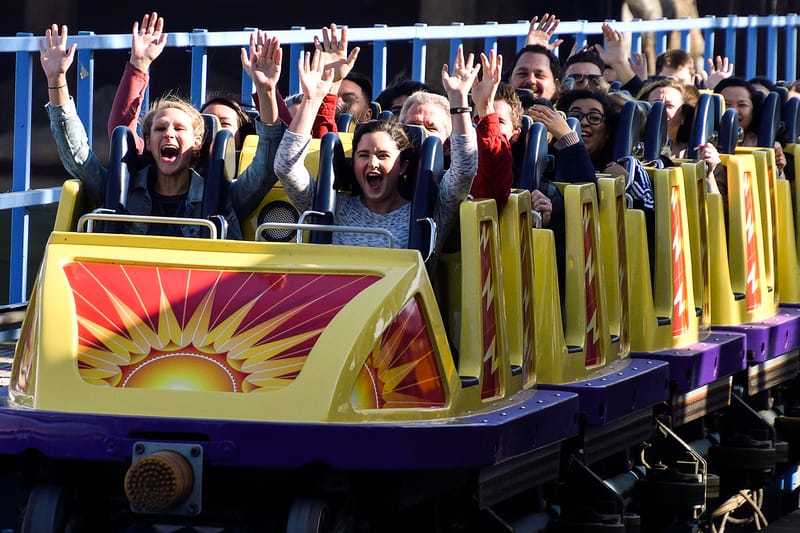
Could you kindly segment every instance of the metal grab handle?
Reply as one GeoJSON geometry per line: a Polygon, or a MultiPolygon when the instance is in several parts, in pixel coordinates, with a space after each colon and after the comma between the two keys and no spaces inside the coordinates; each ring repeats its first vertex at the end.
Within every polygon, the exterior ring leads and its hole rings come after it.
{"type": "Polygon", "coordinates": [[[426,217],[415,220],[419,223],[427,222],[430,227],[430,233],[429,248],[427,253],[423,260],[426,263],[433,255],[435,249],[435,245],[437,237],[437,227],[436,223],[434,219],[430,217],[426,217]]]}
{"type": "Polygon", "coordinates": [[[297,244],[304,243],[303,236],[303,231],[308,230],[323,231],[345,233],[353,233],[376,234],[386,237],[389,249],[393,247],[393,237],[390,231],[382,228],[376,228],[352,226],[347,226],[316,224],[287,223],[269,222],[265,222],[256,227],[256,241],[265,241],[262,234],[264,230],[271,229],[288,229],[297,231],[296,240],[297,244]]]}
{"type": "Polygon", "coordinates": [[[141,215],[118,214],[105,208],[101,208],[91,213],[87,213],[79,218],[77,229],[78,232],[94,233],[94,221],[107,221],[136,222],[166,224],[171,224],[192,225],[205,227],[209,230],[210,238],[215,240],[219,238],[216,226],[212,221],[198,218],[172,217],[164,217],[141,215]]]}
{"type": "Polygon", "coordinates": [[[541,229],[543,226],[543,221],[542,216],[540,212],[532,209],[531,212],[531,216],[533,220],[533,228],[537,229],[541,229]]]}

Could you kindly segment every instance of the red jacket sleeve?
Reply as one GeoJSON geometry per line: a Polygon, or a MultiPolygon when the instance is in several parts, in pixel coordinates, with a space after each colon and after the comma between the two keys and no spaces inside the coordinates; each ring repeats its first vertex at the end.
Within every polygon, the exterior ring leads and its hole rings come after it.
{"type": "Polygon", "coordinates": [[[137,123],[142,106],[146,89],[149,81],[149,74],[137,68],[128,62],[125,67],[124,72],[113,101],[107,124],[107,131],[110,139],[115,128],[120,125],[128,126],[134,133],[138,152],[142,153],[144,149],[144,141],[137,133],[137,123]]]}
{"type": "Polygon", "coordinates": [[[478,162],[478,169],[472,185],[471,194],[476,198],[489,198],[495,200],[499,209],[505,205],[509,196],[513,181],[513,157],[509,140],[502,134],[496,113],[491,113],[480,119],[477,126],[478,162]]]}
{"type": "Polygon", "coordinates": [[[312,138],[320,138],[325,134],[329,132],[338,132],[335,117],[336,106],[338,101],[338,94],[329,93],[324,98],[315,118],[314,124],[312,128],[312,138]]]}
{"type": "MultiPolygon", "coordinates": [[[[277,103],[279,119],[287,125],[291,123],[292,119],[292,115],[281,94],[280,91],[276,91],[277,103]]],[[[254,104],[256,110],[260,111],[260,105],[259,98],[257,92],[253,92],[252,96],[254,104]]]]}

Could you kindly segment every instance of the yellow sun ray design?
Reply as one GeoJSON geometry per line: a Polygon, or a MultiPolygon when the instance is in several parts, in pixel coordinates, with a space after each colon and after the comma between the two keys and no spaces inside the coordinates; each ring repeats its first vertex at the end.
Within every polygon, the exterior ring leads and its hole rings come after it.
{"type": "Polygon", "coordinates": [[[277,390],[290,385],[300,373],[313,346],[332,318],[355,296],[380,278],[373,275],[269,273],[97,263],[76,261],[63,266],[75,303],[75,320],[78,330],[76,360],[81,378],[88,383],[103,386],[190,390],[219,390],[233,392],[251,392],[277,390]]]}

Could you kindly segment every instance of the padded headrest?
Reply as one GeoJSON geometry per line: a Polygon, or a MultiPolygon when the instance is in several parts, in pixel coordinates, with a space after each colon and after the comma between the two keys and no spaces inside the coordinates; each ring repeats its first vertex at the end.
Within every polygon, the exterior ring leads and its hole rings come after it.
{"type": "Polygon", "coordinates": [[[120,125],[113,130],[110,143],[108,173],[106,183],[105,197],[102,206],[117,213],[126,213],[127,196],[131,177],[138,169],[139,156],[136,146],[134,134],[127,126],[120,125]]]}
{"type": "Polygon", "coordinates": [[[236,170],[236,160],[234,136],[229,130],[221,129],[216,133],[212,144],[204,190],[201,217],[206,218],[224,213],[224,205],[227,197],[230,181],[234,178],[236,170]]]}
{"type": "Polygon", "coordinates": [[[519,180],[519,187],[532,191],[537,189],[540,181],[548,165],[548,148],[546,127],[542,123],[534,122],[528,132],[526,147],[525,157],[523,161],[522,170],[519,180]]]}
{"type": "Polygon", "coordinates": [[[798,136],[800,136],[800,99],[796,98],[789,98],[784,105],[782,114],[783,118],[784,127],[782,135],[782,141],[784,144],[793,143],[798,143],[798,136]]]}
{"type": "Polygon", "coordinates": [[[720,119],[717,143],[718,152],[725,154],[733,154],[740,140],[741,129],[739,125],[737,110],[731,108],[726,110],[720,119]]]}
{"type": "Polygon", "coordinates": [[[219,120],[215,115],[209,114],[202,114],[205,127],[205,132],[199,154],[198,160],[194,167],[198,174],[202,176],[207,176],[213,141],[217,133],[221,128],[219,120]]]}
{"type": "Polygon", "coordinates": [[[694,119],[691,127],[687,156],[690,159],[697,159],[697,146],[707,143],[714,135],[716,126],[715,113],[716,99],[714,95],[707,93],[701,93],[696,106],[694,119]]]}
{"type": "Polygon", "coordinates": [[[431,241],[434,237],[431,233],[430,227],[424,220],[433,217],[436,200],[438,196],[438,186],[444,173],[444,153],[441,141],[437,136],[432,135],[424,138],[418,151],[418,159],[409,224],[409,237],[408,248],[419,250],[424,259],[428,260],[428,253],[431,248],[431,241]]]}
{"type": "MultiPolygon", "coordinates": [[[[308,221],[315,224],[333,224],[336,207],[336,177],[344,172],[344,164],[345,158],[342,143],[337,133],[328,132],[320,139],[319,160],[312,210],[324,213],[323,215],[314,215],[309,217],[308,221]]],[[[332,233],[325,231],[311,231],[310,241],[319,244],[330,244],[332,240],[332,233]]]]}
{"type": "Polygon", "coordinates": [[[760,123],[758,126],[758,146],[763,147],[772,147],[777,137],[778,131],[780,128],[781,113],[780,98],[779,94],[775,92],[770,92],[765,98],[761,105],[760,116],[760,123]]]}
{"type": "Polygon", "coordinates": [[[353,117],[350,113],[342,113],[336,121],[337,127],[338,132],[348,132],[352,133],[355,129],[356,123],[353,117]]]}
{"type": "Polygon", "coordinates": [[[644,138],[644,150],[643,159],[646,161],[653,161],[659,158],[662,150],[667,140],[667,117],[664,102],[658,101],[651,104],[650,109],[647,115],[644,138]]]}
{"type": "Polygon", "coordinates": [[[614,142],[613,159],[617,160],[625,156],[634,155],[637,143],[640,141],[639,137],[641,129],[641,114],[639,104],[635,101],[628,101],[624,102],[619,118],[619,122],[616,135],[614,142]]]}

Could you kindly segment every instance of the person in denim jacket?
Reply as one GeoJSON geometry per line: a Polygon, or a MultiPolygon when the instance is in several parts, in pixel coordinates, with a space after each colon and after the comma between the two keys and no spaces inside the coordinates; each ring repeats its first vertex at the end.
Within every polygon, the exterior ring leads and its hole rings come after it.
{"type": "MultiPolygon", "coordinates": [[[[142,121],[147,150],[154,162],[142,168],[132,179],[128,194],[127,208],[130,214],[197,218],[200,214],[205,179],[192,169],[202,144],[204,129],[202,117],[187,101],[169,96],[156,101],[142,121]]],[[[262,102],[260,120],[256,126],[259,137],[259,145],[252,165],[262,171],[250,173],[251,179],[235,180],[232,184],[222,212],[228,223],[228,237],[240,239],[242,235],[238,220],[251,212],[276,181],[271,162],[285,127],[278,119],[276,88],[280,74],[281,60],[280,42],[257,30],[250,38],[250,56],[242,51],[242,64],[255,83],[262,102]]],[[[92,201],[99,205],[103,202],[108,171],[90,148],[85,130],[78,116],[67,86],[66,73],[74,61],[76,45],[67,47],[68,27],[53,25],[40,43],[41,63],[48,82],[49,100],[47,110],[61,161],[69,173],[83,182],[92,201]]],[[[192,225],[174,225],[131,223],[124,226],[126,233],[169,235],[193,237],[200,235],[201,227],[192,225]]]]}

